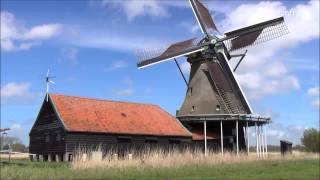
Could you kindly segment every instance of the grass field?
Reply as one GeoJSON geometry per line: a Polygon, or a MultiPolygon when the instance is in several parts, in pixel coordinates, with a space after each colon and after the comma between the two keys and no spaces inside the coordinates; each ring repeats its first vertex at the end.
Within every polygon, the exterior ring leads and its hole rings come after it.
{"type": "Polygon", "coordinates": [[[319,172],[319,160],[317,159],[308,160],[288,160],[262,161],[241,163],[227,164],[216,166],[211,165],[191,166],[182,166],[175,168],[170,167],[154,168],[149,167],[143,168],[132,167],[120,168],[104,168],[74,169],[70,168],[68,164],[56,163],[28,163],[24,165],[1,165],[1,180],[8,179],[289,179],[318,180],[320,175],[319,172]]]}
{"type": "Polygon", "coordinates": [[[141,166],[109,167],[97,166],[99,167],[81,169],[72,167],[72,164],[62,163],[42,163],[38,162],[14,161],[14,164],[1,164],[1,180],[8,179],[289,179],[318,180],[320,176],[319,169],[319,158],[295,159],[273,160],[266,160],[250,161],[230,163],[209,164],[185,165],[163,167],[141,166]]]}

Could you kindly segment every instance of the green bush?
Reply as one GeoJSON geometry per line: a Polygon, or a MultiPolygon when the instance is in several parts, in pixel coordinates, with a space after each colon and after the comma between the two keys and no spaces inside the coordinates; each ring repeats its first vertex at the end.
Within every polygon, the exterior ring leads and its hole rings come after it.
{"type": "Polygon", "coordinates": [[[303,136],[301,140],[302,143],[305,147],[307,151],[316,152],[320,152],[320,134],[318,130],[313,128],[309,128],[311,129],[306,129],[303,134],[303,136]]]}

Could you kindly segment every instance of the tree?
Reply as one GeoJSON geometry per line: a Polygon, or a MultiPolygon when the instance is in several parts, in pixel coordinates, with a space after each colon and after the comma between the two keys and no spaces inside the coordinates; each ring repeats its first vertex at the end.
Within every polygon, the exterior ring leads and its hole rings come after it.
{"type": "Polygon", "coordinates": [[[320,152],[320,133],[317,129],[311,128],[304,130],[303,136],[301,140],[302,144],[305,146],[307,151],[316,152],[320,152]]]}
{"type": "Polygon", "coordinates": [[[17,152],[25,152],[26,148],[26,146],[24,144],[20,143],[14,143],[16,144],[12,144],[11,147],[12,151],[17,152]]]}
{"type": "Polygon", "coordinates": [[[10,136],[1,136],[0,143],[1,150],[6,150],[10,149],[9,146],[10,148],[11,146],[11,150],[17,152],[15,151],[20,152],[24,152],[26,151],[26,147],[21,141],[19,138],[10,136]]]}

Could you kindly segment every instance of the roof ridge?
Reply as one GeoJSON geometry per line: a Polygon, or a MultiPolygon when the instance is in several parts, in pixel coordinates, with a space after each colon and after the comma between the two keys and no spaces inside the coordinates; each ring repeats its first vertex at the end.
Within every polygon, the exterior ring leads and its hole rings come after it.
{"type": "Polygon", "coordinates": [[[93,98],[80,96],[72,95],[68,95],[57,93],[49,93],[49,95],[53,95],[64,96],[77,98],[84,99],[99,101],[110,102],[114,102],[128,104],[133,104],[146,105],[160,107],[159,105],[153,104],[149,103],[151,104],[146,103],[130,102],[126,101],[112,100],[105,99],[93,98]]]}

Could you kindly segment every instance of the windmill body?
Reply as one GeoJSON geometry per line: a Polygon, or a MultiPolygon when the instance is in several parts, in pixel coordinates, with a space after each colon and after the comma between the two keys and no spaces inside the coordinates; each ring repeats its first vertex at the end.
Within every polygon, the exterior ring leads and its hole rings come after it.
{"type": "Polygon", "coordinates": [[[186,57],[191,66],[186,95],[181,107],[177,112],[177,118],[193,133],[202,136],[205,141],[205,153],[207,148],[207,132],[211,133],[211,145],[214,147],[220,146],[223,153],[223,147],[238,151],[242,149],[248,148],[248,126],[256,126],[256,137],[257,153],[259,148],[261,153],[261,147],[265,148],[264,143],[260,137],[265,136],[262,132],[262,125],[270,122],[270,118],[267,118],[254,115],[249,103],[234,73],[244,57],[247,51],[243,54],[232,54],[230,53],[238,52],[250,46],[265,42],[266,41],[277,38],[288,33],[283,17],[281,17],[225,33],[221,39],[211,32],[219,32],[206,6],[199,0],[188,0],[204,37],[200,39],[194,38],[176,43],[162,49],[156,50],[147,50],[141,51],[137,54],[139,59],[138,68],[143,68],[170,60],[175,60],[179,57],[186,57]],[[233,71],[228,63],[234,57],[242,57],[233,71]]]}
{"type": "Polygon", "coordinates": [[[224,59],[230,56],[223,46],[215,47],[216,50],[212,50],[212,55],[204,55],[198,54],[193,57],[189,57],[187,61],[191,64],[191,68],[186,96],[184,101],[177,115],[179,117],[191,115],[196,116],[202,116],[208,114],[251,114],[252,112],[251,108],[244,95],[228,63],[228,59],[224,59]],[[228,55],[224,57],[224,53],[228,55]]]}

